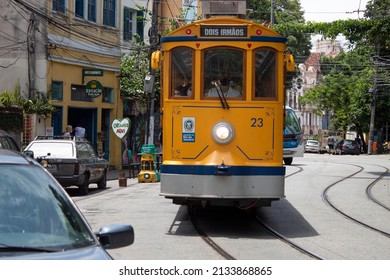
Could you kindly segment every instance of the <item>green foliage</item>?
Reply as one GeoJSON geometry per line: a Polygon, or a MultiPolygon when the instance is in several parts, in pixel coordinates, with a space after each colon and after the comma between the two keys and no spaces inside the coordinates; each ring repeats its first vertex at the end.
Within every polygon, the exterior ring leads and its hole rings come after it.
{"type": "MultiPolygon", "coordinates": [[[[279,28],[279,26],[287,26],[304,25],[304,13],[301,9],[300,2],[297,0],[275,0],[274,9],[274,24],[271,28],[278,32],[287,38],[287,50],[296,57],[308,57],[310,54],[311,45],[310,34],[302,31],[304,29],[286,28],[279,28]]],[[[247,0],[247,8],[251,10],[247,17],[249,19],[261,23],[269,23],[271,16],[271,0],[247,0]]]]}
{"type": "Polygon", "coordinates": [[[48,96],[41,92],[37,92],[35,98],[33,99],[22,100],[22,106],[24,110],[27,114],[36,114],[44,116],[51,114],[54,110],[54,107],[50,104],[48,96]]]}
{"type": "Polygon", "coordinates": [[[21,93],[19,84],[15,85],[15,86],[13,91],[9,91],[5,90],[4,92],[0,93],[0,105],[4,106],[5,107],[20,106],[22,103],[21,93]]]}
{"type": "Polygon", "coordinates": [[[370,116],[370,97],[368,93],[373,83],[373,64],[370,59],[372,53],[368,49],[358,48],[353,51],[346,53],[342,52],[337,58],[322,57],[321,62],[321,73],[324,74],[320,81],[320,85],[306,92],[304,96],[300,98],[301,105],[311,104],[317,106],[320,115],[323,112],[332,113],[332,128],[345,131],[349,129],[355,130],[359,132],[368,132],[370,116]]]}
{"type": "Polygon", "coordinates": [[[287,23],[276,27],[283,31],[293,28],[307,33],[322,34],[324,38],[334,39],[341,33],[354,44],[348,53],[343,52],[335,58],[323,57],[321,61],[321,70],[322,78],[319,86],[307,92],[300,100],[302,105],[309,104],[317,105],[320,111],[331,112],[334,129],[355,130],[360,134],[364,132],[369,132],[369,125],[371,113],[371,106],[373,99],[372,89],[376,89],[376,100],[375,127],[382,128],[386,123],[390,114],[390,98],[389,94],[390,73],[388,69],[388,57],[390,53],[390,4],[390,0],[377,0],[368,2],[365,13],[366,19],[353,19],[322,23],[309,22],[305,24],[287,23]]]}
{"type": "Polygon", "coordinates": [[[138,107],[138,111],[145,111],[147,107],[147,103],[148,97],[143,91],[144,81],[145,77],[149,70],[149,54],[147,49],[143,50],[140,47],[138,51],[131,51],[130,53],[122,55],[121,66],[121,71],[120,88],[121,96],[126,98],[131,99],[136,103],[138,107]]]}
{"type": "Polygon", "coordinates": [[[30,114],[36,114],[40,115],[45,116],[53,112],[54,108],[50,103],[48,96],[41,92],[37,92],[35,98],[31,99],[24,99],[21,95],[20,86],[19,84],[15,86],[13,91],[9,91],[5,90],[6,91],[0,93],[0,106],[8,108],[14,107],[22,109],[25,113],[30,114]]]}

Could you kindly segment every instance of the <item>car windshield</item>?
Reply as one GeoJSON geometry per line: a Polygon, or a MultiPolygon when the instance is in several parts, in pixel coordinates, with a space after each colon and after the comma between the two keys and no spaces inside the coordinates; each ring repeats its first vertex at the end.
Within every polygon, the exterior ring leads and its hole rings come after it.
{"type": "Polygon", "coordinates": [[[307,143],[313,145],[318,145],[318,142],[316,141],[310,140],[309,139],[307,143]]]}
{"type": "Polygon", "coordinates": [[[89,246],[96,242],[91,231],[57,182],[42,169],[38,166],[31,165],[11,165],[0,165],[0,257],[5,254],[26,248],[26,251],[33,250],[61,251],[89,246]]]}
{"type": "Polygon", "coordinates": [[[299,123],[299,122],[293,110],[286,110],[285,124],[284,135],[292,135],[299,134],[301,133],[301,129],[299,123]]]}

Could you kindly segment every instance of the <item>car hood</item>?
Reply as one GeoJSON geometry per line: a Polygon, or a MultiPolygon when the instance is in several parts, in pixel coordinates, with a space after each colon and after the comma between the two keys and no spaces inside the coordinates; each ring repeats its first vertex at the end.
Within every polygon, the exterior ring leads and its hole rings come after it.
{"type": "Polygon", "coordinates": [[[112,258],[104,249],[99,246],[94,246],[92,247],[69,250],[58,252],[45,253],[27,252],[19,252],[21,251],[5,253],[0,251],[0,259],[7,259],[30,260],[111,260],[112,258]]]}

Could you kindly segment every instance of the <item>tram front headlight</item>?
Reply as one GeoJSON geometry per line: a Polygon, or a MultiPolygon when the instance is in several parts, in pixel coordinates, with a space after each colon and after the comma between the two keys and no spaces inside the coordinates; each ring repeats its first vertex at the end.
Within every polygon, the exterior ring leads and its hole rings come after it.
{"type": "Polygon", "coordinates": [[[212,130],[212,137],[215,142],[219,144],[227,144],[231,142],[233,140],[235,132],[233,127],[230,123],[224,122],[220,122],[215,125],[214,126],[212,130]]]}

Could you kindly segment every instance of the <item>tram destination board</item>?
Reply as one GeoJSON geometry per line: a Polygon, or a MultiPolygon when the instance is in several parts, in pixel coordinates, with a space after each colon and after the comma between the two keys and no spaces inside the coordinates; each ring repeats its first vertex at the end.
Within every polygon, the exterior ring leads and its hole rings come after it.
{"type": "Polygon", "coordinates": [[[247,37],[248,32],[247,31],[247,27],[245,26],[215,26],[203,25],[205,26],[201,26],[200,32],[200,36],[203,37],[222,37],[243,38],[247,37]]]}

